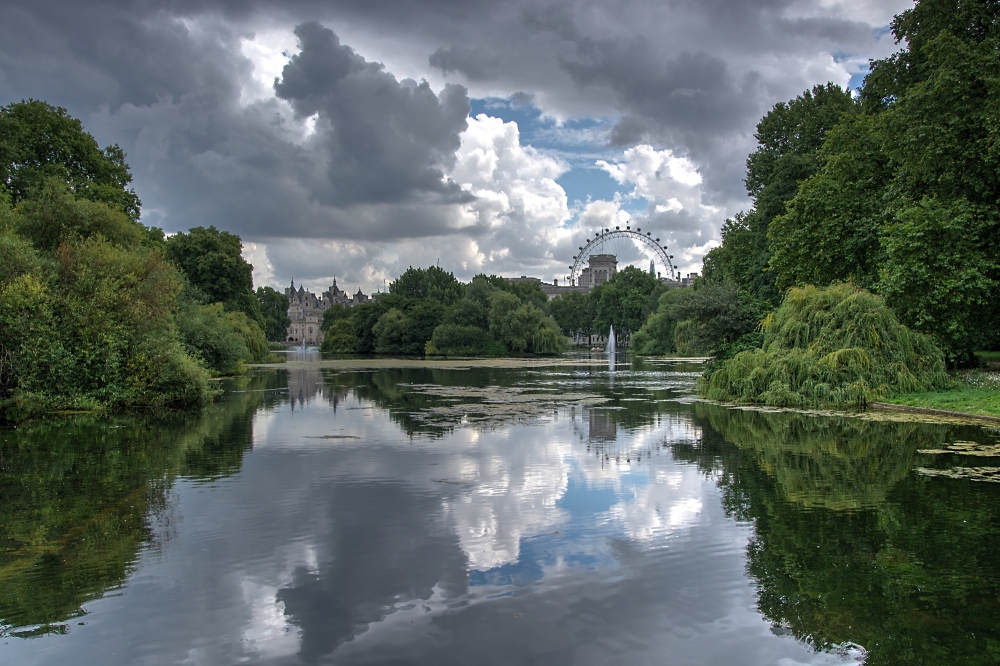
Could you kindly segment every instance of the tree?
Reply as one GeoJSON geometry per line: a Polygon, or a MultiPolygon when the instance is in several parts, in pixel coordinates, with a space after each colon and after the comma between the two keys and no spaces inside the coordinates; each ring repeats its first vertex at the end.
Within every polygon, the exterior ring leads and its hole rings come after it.
{"type": "Polygon", "coordinates": [[[770,263],[780,285],[848,280],[881,292],[907,325],[935,337],[953,365],[971,362],[975,346],[993,340],[1000,323],[1000,264],[995,255],[1000,242],[1000,218],[995,207],[1000,198],[1000,151],[997,147],[1000,56],[1000,5],[986,0],[922,0],[895,18],[891,26],[897,42],[905,42],[906,48],[891,57],[874,62],[860,94],[860,113],[828,133],[821,150],[822,168],[803,183],[784,214],[773,221],[769,231],[775,251],[770,263]],[[934,241],[924,234],[941,234],[934,241]]]}
{"type": "Polygon", "coordinates": [[[819,149],[827,132],[855,109],[850,93],[831,83],[816,86],[788,103],[779,103],[758,122],[756,136],[759,147],[747,158],[746,187],[754,202],[751,210],[725,222],[722,230],[723,244],[706,255],[703,274],[709,281],[730,282],[757,298],[776,305],[781,299],[782,285],[776,284],[775,274],[767,270],[772,252],[768,231],[773,219],[785,213],[787,202],[796,195],[800,183],[817,171],[821,163],[819,149]]]}
{"type": "Polygon", "coordinates": [[[569,336],[588,336],[592,334],[594,329],[593,321],[594,317],[591,300],[588,295],[580,292],[572,291],[556,296],[549,304],[549,313],[558,324],[563,334],[569,336]]]}
{"type": "Polygon", "coordinates": [[[124,153],[118,145],[111,145],[101,149],[95,139],[84,130],[80,121],[68,115],[67,110],[36,100],[26,100],[0,108],[0,185],[10,193],[15,205],[43,189],[45,182],[53,178],[69,185],[76,197],[106,204],[124,213],[133,221],[139,220],[141,203],[130,185],[132,179],[124,153]]]}
{"type": "Polygon", "coordinates": [[[622,340],[627,341],[632,332],[639,330],[656,306],[660,295],[666,287],[654,276],[633,266],[627,266],[612,277],[609,281],[594,288],[589,296],[593,304],[593,320],[595,329],[604,333],[613,325],[622,340]]]}
{"type": "Polygon", "coordinates": [[[211,227],[194,227],[187,233],[177,233],[167,239],[166,244],[167,255],[184,273],[193,286],[208,296],[212,302],[221,302],[227,310],[243,312],[263,328],[264,324],[259,303],[253,291],[252,265],[242,258],[242,244],[240,236],[211,227]]]}
{"type": "Polygon", "coordinates": [[[753,332],[763,315],[764,307],[736,289],[732,284],[704,282],[693,289],[680,291],[673,299],[666,301],[664,313],[676,323],[674,342],[679,353],[687,355],[724,355],[727,346],[737,342],[744,336],[753,332]]]}
{"type": "Polygon", "coordinates": [[[354,328],[353,322],[348,318],[341,318],[332,321],[329,327],[325,329],[324,339],[321,347],[321,351],[326,353],[341,354],[350,354],[355,352],[357,347],[357,339],[354,328]]]}
{"type": "Polygon", "coordinates": [[[397,354],[405,353],[405,337],[407,324],[405,315],[397,309],[391,308],[381,316],[371,329],[375,340],[375,346],[374,350],[376,353],[397,354]]]}
{"type": "Polygon", "coordinates": [[[389,289],[392,294],[406,298],[419,300],[424,299],[432,299],[446,306],[450,306],[463,296],[463,285],[455,278],[453,274],[435,266],[424,269],[409,268],[396,280],[391,283],[389,289]]]}
{"type": "MultiPolygon", "coordinates": [[[[285,295],[268,286],[257,287],[256,296],[264,325],[264,330],[266,337],[269,341],[285,341],[290,323],[288,315],[289,301],[285,295]]],[[[324,324],[326,319],[324,311],[324,324]]]]}

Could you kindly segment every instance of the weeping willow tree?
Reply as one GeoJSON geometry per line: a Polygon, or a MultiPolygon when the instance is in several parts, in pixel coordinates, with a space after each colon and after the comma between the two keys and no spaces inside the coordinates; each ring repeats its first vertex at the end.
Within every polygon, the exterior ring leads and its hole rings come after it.
{"type": "Polygon", "coordinates": [[[763,404],[782,407],[863,406],[892,394],[924,391],[943,387],[947,381],[943,354],[928,336],[914,332],[902,325],[880,297],[849,284],[839,283],[826,288],[808,286],[789,290],[780,307],[763,321],[764,344],[762,348],[743,352],[719,364],[700,386],[701,394],[710,399],[763,404]]]}

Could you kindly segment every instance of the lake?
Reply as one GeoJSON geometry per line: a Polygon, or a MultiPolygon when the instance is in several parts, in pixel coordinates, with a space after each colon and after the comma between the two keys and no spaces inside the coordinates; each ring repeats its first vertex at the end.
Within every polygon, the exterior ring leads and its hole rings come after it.
{"type": "Polygon", "coordinates": [[[800,413],[736,408],[697,401],[693,391],[702,366],[685,362],[578,356],[547,362],[465,362],[369,361],[293,363],[226,382],[223,398],[198,414],[66,415],[0,432],[0,664],[783,664],[992,664],[1000,662],[1000,432],[988,425],[878,414],[800,413]]]}

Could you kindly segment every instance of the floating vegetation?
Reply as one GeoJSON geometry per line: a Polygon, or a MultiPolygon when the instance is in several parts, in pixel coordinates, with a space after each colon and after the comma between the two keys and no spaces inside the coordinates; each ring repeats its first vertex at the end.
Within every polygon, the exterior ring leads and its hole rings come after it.
{"type": "Polygon", "coordinates": [[[945,444],[939,449],[920,449],[917,453],[926,454],[946,454],[951,453],[971,456],[988,457],[1000,457],[1000,444],[986,444],[970,441],[958,441],[945,444]]]}
{"type": "Polygon", "coordinates": [[[922,467],[916,470],[919,474],[931,477],[939,477],[984,482],[1000,483],[1000,467],[956,467],[945,469],[924,468],[922,467]]]}
{"type": "Polygon", "coordinates": [[[550,389],[541,389],[537,387],[514,387],[492,386],[485,387],[447,386],[436,384],[407,384],[406,386],[416,393],[433,396],[449,403],[424,408],[410,415],[412,419],[427,424],[439,425],[458,424],[489,428],[506,426],[511,424],[532,422],[549,416],[560,407],[572,405],[593,407],[608,402],[610,398],[590,393],[576,392],[554,392],[550,389]]]}

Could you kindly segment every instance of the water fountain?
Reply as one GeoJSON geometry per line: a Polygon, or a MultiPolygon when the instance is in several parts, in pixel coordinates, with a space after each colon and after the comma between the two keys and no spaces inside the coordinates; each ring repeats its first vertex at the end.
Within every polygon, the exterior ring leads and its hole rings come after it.
{"type": "Polygon", "coordinates": [[[613,373],[615,368],[616,342],[613,324],[610,328],[608,339],[605,351],[608,357],[608,364],[609,372],[613,373]]]}

